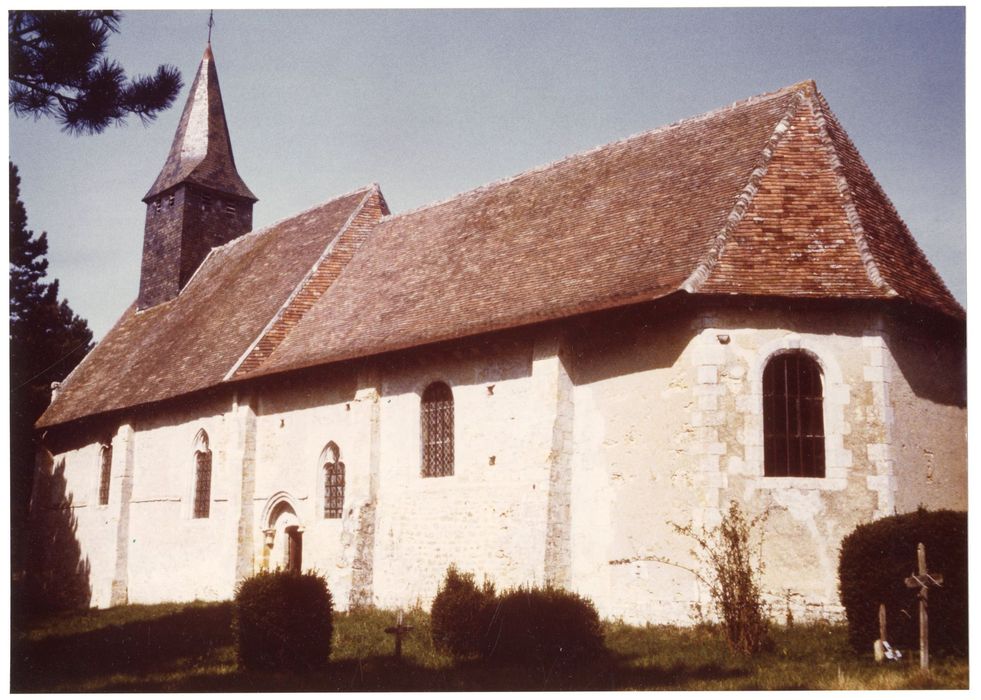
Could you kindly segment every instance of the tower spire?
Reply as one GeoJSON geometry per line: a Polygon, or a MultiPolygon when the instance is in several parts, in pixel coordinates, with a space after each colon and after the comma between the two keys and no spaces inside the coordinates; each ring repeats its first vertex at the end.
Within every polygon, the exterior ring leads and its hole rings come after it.
{"type": "Polygon", "coordinates": [[[167,159],[157,179],[142,201],[146,202],[182,182],[191,182],[218,191],[258,201],[241,178],[236,170],[213,54],[209,43],[205,50],[187,100],[167,159]]]}
{"type": "MultiPolygon", "coordinates": [[[[143,199],[147,206],[138,308],[145,309],[177,297],[213,246],[221,245],[251,230],[253,205],[257,199],[236,170],[210,39],[194,80],[167,158],[157,178],[143,199]]],[[[213,20],[209,16],[209,35],[213,20]]]]}

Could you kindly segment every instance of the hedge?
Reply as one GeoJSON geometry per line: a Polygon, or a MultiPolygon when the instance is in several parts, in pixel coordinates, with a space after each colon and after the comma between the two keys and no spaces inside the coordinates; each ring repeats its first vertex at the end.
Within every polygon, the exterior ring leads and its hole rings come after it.
{"type": "Polygon", "coordinates": [[[892,647],[913,648],[918,647],[918,591],[905,586],[905,579],[917,570],[917,543],[925,544],[928,572],[943,574],[943,586],[929,592],[929,639],[931,652],[966,654],[968,647],[967,513],[944,510],[931,512],[921,509],[916,512],[884,518],[858,527],[843,540],[839,560],[839,593],[847,615],[850,643],[857,653],[868,653],[879,635],[878,612],[880,603],[885,603],[887,610],[887,637],[892,647]]]}
{"type": "Polygon", "coordinates": [[[314,573],[303,574],[285,571],[260,573],[241,582],[235,592],[235,631],[239,664],[244,668],[255,670],[310,670],[325,667],[330,656],[333,628],[333,601],[324,578],[314,573]]]}
{"type": "Polygon", "coordinates": [[[471,573],[460,573],[455,567],[451,566],[433,602],[431,609],[431,626],[433,642],[438,648],[448,652],[457,657],[466,657],[476,655],[481,652],[486,630],[481,628],[484,618],[484,609],[494,601],[494,586],[488,582],[482,588],[478,588],[471,573]]]}
{"type": "Polygon", "coordinates": [[[543,588],[517,588],[498,596],[493,604],[484,609],[486,636],[482,656],[491,661],[524,665],[565,666],[594,659],[602,654],[604,647],[602,630],[598,614],[592,602],[588,599],[562,589],[547,586],[543,588]]]}

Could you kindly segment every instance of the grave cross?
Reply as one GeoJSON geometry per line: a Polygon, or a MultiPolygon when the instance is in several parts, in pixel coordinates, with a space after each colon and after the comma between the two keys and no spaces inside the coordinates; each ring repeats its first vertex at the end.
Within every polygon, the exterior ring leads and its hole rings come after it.
{"type": "Polygon", "coordinates": [[[399,610],[397,618],[397,622],[395,626],[386,628],[384,631],[395,636],[395,650],[394,655],[396,659],[401,659],[402,647],[402,637],[412,630],[412,626],[403,624],[403,612],[399,610]]]}
{"type": "Polygon", "coordinates": [[[927,609],[929,588],[934,587],[942,587],[943,579],[942,573],[928,573],[926,562],[926,550],[923,544],[919,543],[917,548],[918,560],[918,571],[905,579],[906,586],[913,589],[919,588],[918,597],[919,601],[920,651],[920,665],[922,670],[927,670],[929,663],[928,624],[928,614],[927,609]]]}

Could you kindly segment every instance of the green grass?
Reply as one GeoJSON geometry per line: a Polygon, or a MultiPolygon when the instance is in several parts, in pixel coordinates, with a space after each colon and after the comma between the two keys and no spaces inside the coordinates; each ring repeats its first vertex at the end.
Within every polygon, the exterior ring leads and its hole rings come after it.
{"type": "Polygon", "coordinates": [[[126,607],[53,616],[34,621],[12,634],[11,689],[15,691],[172,691],[327,690],[356,691],[632,689],[700,690],[795,689],[911,689],[968,687],[968,660],[960,658],[933,659],[931,674],[921,674],[915,664],[907,662],[882,666],[850,652],[844,626],[820,624],[773,628],[774,649],[751,660],[730,654],[713,627],[634,626],[613,622],[604,624],[608,654],[591,665],[572,669],[501,667],[473,661],[458,662],[432,647],[428,613],[418,610],[408,612],[404,621],[415,628],[404,642],[402,663],[392,658],[393,638],[383,630],[394,623],[394,612],[373,610],[335,615],[334,651],[327,671],[301,676],[240,671],[237,666],[231,626],[232,608],[228,602],[126,607]]]}

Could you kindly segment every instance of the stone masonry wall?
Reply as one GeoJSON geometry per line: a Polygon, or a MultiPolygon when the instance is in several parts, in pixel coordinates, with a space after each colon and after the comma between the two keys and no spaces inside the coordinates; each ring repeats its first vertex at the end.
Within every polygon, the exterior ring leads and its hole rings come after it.
{"type": "Polygon", "coordinates": [[[889,383],[893,444],[891,456],[894,466],[897,511],[906,512],[922,506],[932,509],[945,508],[967,510],[968,490],[966,463],[967,448],[966,361],[962,339],[946,336],[942,331],[908,323],[891,323],[884,326],[882,354],[884,373],[889,383]]]}
{"type": "Polygon", "coordinates": [[[70,508],[95,605],[229,598],[237,581],[260,568],[284,565],[285,543],[272,526],[292,522],[301,529],[304,569],[316,569],[327,576],[338,609],[367,603],[392,608],[429,603],[450,563],[493,581],[498,588],[553,581],[590,596],[603,615],[635,622],[690,622],[710,609],[706,592],[689,571],[691,543],[675,531],[672,524],[713,527],[733,499],[752,517],[763,513],[764,588],[779,615],[789,604],[796,619],[840,615],[836,587],[837,548],[841,538],[861,522],[918,506],[966,508],[966,449],[962,346],[875,315],[769,308],[652,316],[588,328],[576,324],[317,370],[131,417],[105,436],[38,461],[42,470],[62,475],[66,499],[44,506],[51,496],[35,493],[33,515],[44,518],[70,508]],[[806,352],[820,364],[824,383],[826,475],[823,479],[763,477],[762,371],[773,354],[790,350],[806,352]],[[446,382],[453,390],[455,457],[453,476],[421,477],[420,406],[422,392],[433,381],[446,382]],[[329,441],[339,446],[346,482],[342,518],[325,519],[322,456],[329,441]],[[195,435],[206,430],[212,454],[212,488],[209,518],[193,517],[195,435]],[[112,439],[113,463],[110,503],[98,506],[99,444],[112,439]]]}
{"type": "MultiPolygon", "coordinates": [[[[728,310],[699,315],[688,328],[676,323],[652,321],[628,344],[581,351],[576,373],[576,449],[573,498],[575,587],[594,597],[603,614],[633,621],[689,622],[710,609],[706,593],[686,567],[692,567],[691,541],[674,531],[672,524],[714,527],[730,501],[737,501],[750,517],[766,513],[763,531],[764,590],[781,615],[789,604],[796,618],[839,616],[836,575],[838,544],[857,524],[907,508],[918,489],[914,484],[898,500],[894,452],[899,441],[893,416],[894,386],[887,371],[891,362],[882,321],[878,316],[756,309],[753,313],[728,310]],[[819,479],[763,477],[762,371],[769,357],[786,350],[806,351],[820,363],[824,380],[826,478],[819,479]],[[577,503],[611,503],[594,514],[583,514],[577,503]]],[[[922,438],[938,449],[946,434],[963,429],[963,416],[950,406],[917,397],[917,411],[945,426],[922,438]]],[[[955,441],[947,456],[953,473],[966,474],[965,445],[955,441]]],[[[932,505],[956,506],[964,501],[955,487],[938,493],[932,505]]],[[[908,361],[906,371],[921,371],[908,361]]]]}

